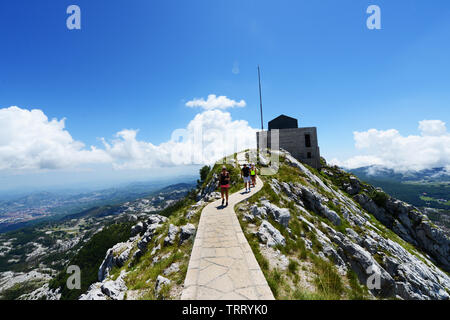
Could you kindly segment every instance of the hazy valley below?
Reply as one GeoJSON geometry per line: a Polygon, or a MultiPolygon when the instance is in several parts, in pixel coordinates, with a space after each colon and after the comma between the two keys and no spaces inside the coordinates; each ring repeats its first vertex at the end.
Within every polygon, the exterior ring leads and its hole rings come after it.
{"type": "MultiPolygon", "coordinates": [[[[0,295],[2,299],[15,299],[25,293],[30,292],[44,284],[57,275],[76,254],[87,245],[96,234],[101,239],[87,257],[95,264],[94,254],[100,255],[103,259],[104,251],[121,239],[121,230],[110,231],[122,225],[125,230],[141,216],[160,211],[184,197],[194,184],[181,183],[161,188],[157,188],[156,184],[144,191],[146,187],[142,185],[130,188],[103,193],[103,198],[99,197],[110,204],[97,206],[71,214],[62,215],[54,215],[52,220],[0,234],[0,295]],[[135,199],[137,194],[145,194],[145,197],[135,199]],[[124,202],[122,200],[133,196],[133,200],[124,202]]],[[[42,203],[52,203],[51,194],[39,194],[42,203]]],[[[88,195],[79,195],[80,199],[84,199],[88,195]]],[[[72,197],[71,201],[76,201],[77,197],[72,197]]],[[[86,200],[85,205],[92,204],[86,200]]],[[[25,199],[31,201],[31,196],[25,199]]],[[[97,267],[93,267],[94,273],[97,267]]]]}
{"type": "Polygon", "coordinates": [[[41,222],[59,219],[64,216],[86,210],[98,206],[119,204],[128,201],[134,200],[140,197],[144,197],[161,188],[162,186],[174,184],[181,182],[195,182],[195,176],[183,176],[177,178],[154,180],[156,181],[129,183],[103,189],[84,191],[80,188],[69,190],[60,189],[49,191],[41,190],[23,194],[0,194],[0,233],[15,230],[41,222]]]}

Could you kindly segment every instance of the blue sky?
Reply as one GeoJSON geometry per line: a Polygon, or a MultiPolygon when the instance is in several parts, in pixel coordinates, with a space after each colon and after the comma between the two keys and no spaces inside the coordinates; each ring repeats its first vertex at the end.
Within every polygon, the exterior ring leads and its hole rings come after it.
{"type": "Polygon", "coordinates": [[[0,15],[0,109],[15,106],[24,109],[40,109],[48,118],[65,119],[65,128],[75,140],[102,148],[100,138],[113,139],[115,134],[124,129],[136,129],[140,140],[158,144],[168,141],[173,129],[186,127],[200,110],[184,106],[186,102],[195,98],[206,98],[210,94],[222,95],[235,100],[245,100],[247,107],[230,109],[233,120],[245,119],[253,129],[259,127],[257,64],[261,64],[265,121],[269,120],[282,113],[298,118],[301,126],[318,126],[321,153],[328,159],[336,158],[343,160],[357,155],[353,131],[397,129],[402,136],[418,135],[418,122],[424,120],[440,120],[448,123],[450,112],[450,1],[369,1],[349,0],[291,1],[215,0],[165,1],[40,0],[1,1],[0,15]],[[368,30],[366,26],[366,9],[372,3],[381,7],[382,30],[368,30]],[[82,30],[66,29],[66,8],[72,4],[79,5],[82,15],[82,30]],[[237,66],[240,72],[231,72],[237,66]]]}

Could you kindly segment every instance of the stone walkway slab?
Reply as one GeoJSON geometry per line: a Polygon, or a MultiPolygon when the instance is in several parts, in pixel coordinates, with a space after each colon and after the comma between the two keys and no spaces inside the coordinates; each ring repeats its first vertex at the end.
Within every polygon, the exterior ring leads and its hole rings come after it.
{"type": "Polygon", "coordinates": [[[243,233],[234,209],[236,204],[248,198],[261,189],[264,184],[258,176],[256,188],[251,188],[251,192],[247,193],[242,190],[230,195],[228,207],[222,208],[220,199],[206,206],[202,211],[185,281],[181,299],[186,300],[274,300],[274,297],[250,247],[243,233]]]}

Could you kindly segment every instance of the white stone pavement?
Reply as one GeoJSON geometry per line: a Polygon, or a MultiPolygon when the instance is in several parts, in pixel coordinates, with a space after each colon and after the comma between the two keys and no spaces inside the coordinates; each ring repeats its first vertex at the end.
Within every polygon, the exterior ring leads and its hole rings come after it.
{"type": "Polygon", "coordinates": [[[235,205],[251,196],[262,188],[263,183],[258,177],[256,187],[251,189],[251,193],[246,193],[242,190],[230,195],[228,208],[221,208],[221,199],[206,206],[202,212],[190,260],[181,299],[185,300],[273,300],[274,297],[247,241],[243,233],[234,209],[235,205]]]}

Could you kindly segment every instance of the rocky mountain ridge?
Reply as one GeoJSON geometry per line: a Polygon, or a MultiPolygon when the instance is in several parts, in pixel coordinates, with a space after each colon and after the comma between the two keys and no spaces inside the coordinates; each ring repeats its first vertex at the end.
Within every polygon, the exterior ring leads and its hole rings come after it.
{"type": "Polygon", "coordinates": [[[287,238],[274,230],[277,226],[292,242],[300,238],[305,243],[307,250],[312,250],[315,254],[332,262],[340,273],[355,272],[361,285],[366,286],[374,273],[380,278],[380,287],[368,291],[374,297],[413,299],[450,299],[450,279],[447,273],[441,270],[449,271],[450,241],[443,231],[432,223],[419,209],[386,195],[383,191],[361,182],[355,177],[336,167],[329,167],[324,162],[324,167],[320,173],[300,163],[284,150],[279,155],[283,159],[277,176],[266,179],[275,195],[278,207],[264,198],[255,197],[256,204],[242,208],[245,220],[261,220],[259,227],[253,234],[263,243],[269,246],[286,247],[287,238]],[[304,228],[297,234],[292,231],[294,223],[290,222],[295,216],[304,228]],[[312,232],[319,245],[315,253],[312,242],[306,235],[312,232]],[[275,222],[273,226],[264,218],[268,216],[275,222]],[[405,241],[397,239],[396,234],[405,241]],[[298,178],[293,175],[298,174],[298,178]]]}
{"type": "MultiPolygon", "coordinates": [[[[449,238],[441,229],[433,224],[419,209],[391,197],[379,189],[362,182],[353,175],[324,162],[320,172],[303,164],[281,149],[276,173],[272,176],[261,176],[265,184],[261,191],[242,203],[238,204],[235,209],[245,235],[275,297],[279,299],[385,299],[450,300],[450,278],[448,274],[449,238]]],[[[80,298],[84,300],[159,299],[180,299],[183,284],[201,210],[207,203],[221,197],[217,192],[217,174],[222,164],[217,163],[198,189],[162,215],[154,213],[138,214],[128,240],[115,245],[108,250],[98,269],[98,278],[80,298]]],[[[259,166],[268,165],[270,161],[259,154],[259,166]]],[[[251,150],[244,153],[247,159],[256,158],[255,151],[251,150]]],[[[237,170],[237,161],[228,166],[230,171],[237,170]]]]}
{"type": "Polygon", "coordinates": [[[120,205],[95,208],[65,217],[60,221],[0,235],[0,260],[4,272],[0,272],[0,299],[5,298],[38,300],[39,299],[58,299],[62,296],[58,290],[52,290],[48,284],[77,253],[93,236],[104,229],[108,225],[133,221],[143,219],[153,213],[158,212],[175,203],[188,193],[190,185],[178,184],[164,188],[150,196],[126,202],[120,205]]]}
{"type": "MultiPolygon", "coordinates": [[[[278,173],[271,177],[264,177],[265,185],[262,192],[254,195],[252,199],[237,206],[237,212],[243,228],[273,291],[277,293],[277,298],[330,298],[343,299],[355,297],[363,299],[387,298],[408,299],[450,299],[450,279],[447,273],[449,253],[449,238],[425,216],[419,209],[386,195],[383,191],[361,182],[354,176],[336,167],[324,166],[320,173],[302,164],[285,151],[281,151],[278,173]],[[340,278],[338,282],[342,285],[332,294],[321,292],[327,288],[316,285],[320,275],[319,265],[328,264],[329,272],[340,278]],[[273,274],[278,275],[278,284],[271,281],[273,274]],[[298,294],[299,287],[310,292],[298,294]],[[303,266],[292,272],[296,264],[303,266]],[[289,278],[301,278],[297,283],[289,278]]],[[[163,263],[165,268],[157,268],[158,272],[145,281],[148,291],[152,291],[151,298],[178,299],[184,278],[171,279],[172,270],[185,269],[190,251],[183,248],[181,239],[195,237],[196,222],[188,223],[194,216],[198,222],[198,215],[205,203],[218,199],[216,170],[221,166],[217,164],[207,179],[196,192],[195,203],[174,212],[169,221],[163,217],[154,216],[150,221],[137,223],[128,241],[117,245],[108,252],[100,271],[120,268],[116,272],[116,278],[107,276],[92,286],[82,299],[112,299],[149,298],[149,296],[134,295],[135,290],[127,288],[127,275],[144,263],[135,257],[150,259],[151,268],[184,250],[184,257],[179,262],[163,263]],[[185,229],[191,230],[186,237],[182,235],[185,229]],[[162,288],[170,288],[161,296],[162,288]],[[161,253],[161,248],[171,248],[161,253]],[[122,264],[124,259],[128,265],[122,264]]],[[[260,155],[260,165],[268,165],[269,161],[260,155]]],[[[253,151],[247,151],[247,158],[254,157],[253,151]]]]}

